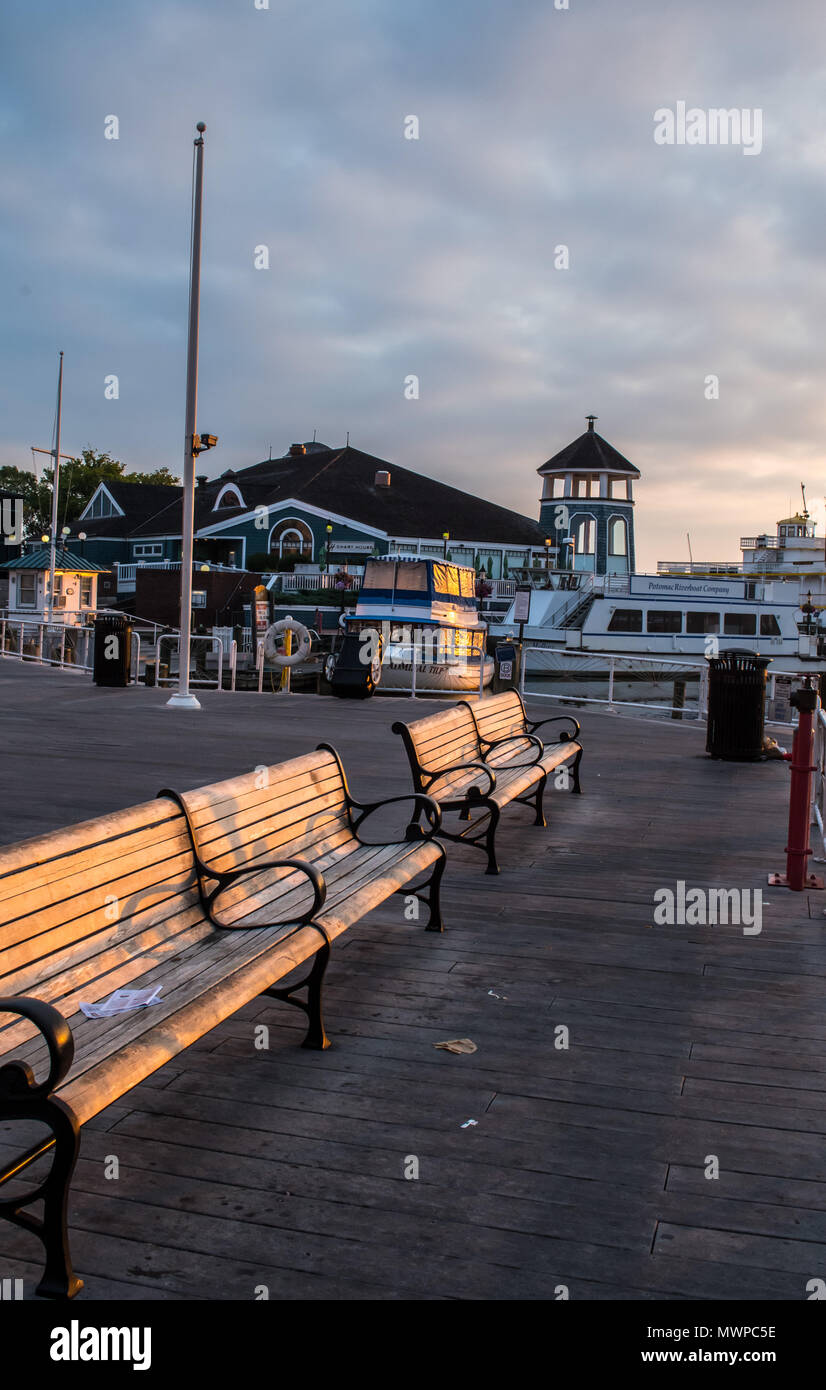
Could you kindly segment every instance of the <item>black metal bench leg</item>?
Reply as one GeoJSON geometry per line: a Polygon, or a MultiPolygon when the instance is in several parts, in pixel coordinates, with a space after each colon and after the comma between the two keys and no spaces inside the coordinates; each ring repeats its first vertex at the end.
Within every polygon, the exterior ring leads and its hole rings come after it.
{"type": "Polygon", "coordinates": [[[500,871],[496,856],[495,837],[500,815],[499,806],[492,802],[488,802],[490,817],[485,842],[485,846],[488,857],[488,864],[485,872],[490,875],[498,875],[500,871]]]}
{"type": "Polygon", "coordinates": [[[26,1104],[1,1106],[0,1118],[34,1120],[44,1123],[51,1129],[53,1138],[36,1147],[38,1152],[29,1154],[20,1171],[34,1158],[51,1154],[51,1165],[47,1176],[34,1188],[15,1198],[0,1202],[0,1215],[21,1228],[37,1236],[43,1245],[45,1256],[44,1273],[35,1291],[39,1296],[64,1300],[73,1298],[83,1287],[83,1282],[73,1272],[68,1235],[68,1202],[71,1179],[79,1152],[80,1130],[73,1112],[60,1099],[42,1098],[26,1104]],[[40,1199],[44,1202],[42,1219],[25,1210],[40,1199]]]}
{"type": "Polygon", "coordinates": [[[326,1034],[323,1019],[323,980],[330,956],[330,945],[326,942],[315,955],[312,968],[306,977],[292,985],[285,987],[271,987],[263,991],[264,995],[274,998],[302,1009],[308,1017],[308,1028],[301,1045],[304,1049],[325,1050],[332,1046],[326,1034]],[[296,991],[307,987],[306,999],[294,997],[296,991]]]}
{"type": "Polygon", "coordinates": [[[446,865],[446,854],[442,846],[442,853],[434,868],[428,883],[428,895],[429,919],[426,927],[426,931],[442,933],[444,929],[440,897],[441,883],[446,865]]]}
{"type": "Polygon", "coordinates": [[[58,1100],[49,1103],[49,1121],[56,1140],[51,1171],[44,1185],[44,1205],[42,1238],[46,1255],[45,1271],[36,1291],[39,1296],[61,1299],[73,1298],[83,1286],[83,1282],[74,1275],[68,1239],[68,1203],[71,1179],[77,1160],[80,1144],[80,1132],[74,1114],[58,1100]]]}
{"type": "Polygon", "coordinates": [[[542,777],[538,784],[535,798],[536,816],[534,824],[540,827],[545,827],[547,823],[544,813],[543,801],[547,780],[547,774],[542,777]]]}
{"type": "Polygon", "coordinates": [[[572,788],[572,793],[581,794],[580,774],[579,770],[583,752],[581,747],[574,760],[573,769],[573,780],[574,784],[572,788]]]}

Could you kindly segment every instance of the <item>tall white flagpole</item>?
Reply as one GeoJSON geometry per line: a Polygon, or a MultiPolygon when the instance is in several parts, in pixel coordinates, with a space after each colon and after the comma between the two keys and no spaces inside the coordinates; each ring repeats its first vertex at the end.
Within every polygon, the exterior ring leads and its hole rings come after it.
{"type": "Polygon", "coordinates": [[[195,463],[198,451],[196,433],[198,371],[199,311],[204,135],[206,127],[202,121],[197,124],[198,137],[195,141],[195,173],[188,339],[182,532],[180,614],[179,677],[178,688],[166,705],[180,708],[199,709],[201,704],[189,690],[194,512],[195,463]]]}
{"type": "Polygon", "coordinates": [[[60,444],[61,429],[63,362],[64,352],[60,352],[56,423],[56,432],[54,457],[52,508],[50,533],[50,557],[48,598],[46,614],[47,623],[51,623],[53,616],[53,608],[56,561],[56,543],[58,520],[60,444]]]}

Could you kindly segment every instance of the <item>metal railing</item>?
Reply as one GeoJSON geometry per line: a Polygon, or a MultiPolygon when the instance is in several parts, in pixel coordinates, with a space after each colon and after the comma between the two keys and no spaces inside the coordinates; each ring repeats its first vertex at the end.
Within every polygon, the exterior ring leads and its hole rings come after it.
{"type": "Polygon", "coordinates": [[[684,561],[658,561],[657,566],[657,575],[706,574],[742,577],[742,566],[740,562],[730,561],[721,562],[703,561],[692,562],[684,561]]]}
{"type": "MultiPolygon", "coordinates": [[[[524,644],[518,689],[524,699],[526,692],[527,662],[525,658],[529,651],[559,658],[566,664],[570,661],[583,663],[601,659],[607,668],[607,694],[605,698],[582,693],[570,694],[539,691],[532,687],[529,693],[531,699],[551,699],[559,702],[600,705],[611,711],[621,707],[670,714],[674,717],[705,721],[708,715],[708,692],[709,668],[706,661],[623,655],[607,652],[568,650],[556,652],[549,648],[524,644]],[[671,679],[678,683],[681,671],[698,684],[696,705],[687,706],[683,703],[662,704],[616,698],[616,684],[622,681],[623,675],[631,675],[639,671],[650,672],[654,681],[658,672],[671,673],[671,679]]],[[[766,696],[767,721],[779,727],[794,727],[796,722],[770,718],[771,708],[776,698],[776,683],[779,678],[804,679],[805,672],[778,670],[768,673],[766,696]]],[[[562,682],[570,674],[561,666],[544,668],[557,671],[562,682]]],[[[594,672],[594,682],[601,679],[601,673],[594,672]]],[[[588,667],[583,665],[583,674],[587,677],[588,667]]]]}
{"type": "Polygon", "coordinates": [[[468,655],[465,659],[453,661],[441,661],[434,657],[431,643],[424,640],[403,643],[403,657],[402,670],[410,669],[411,683],[409,691],[400,686],[388,687],[380,680],[373,693],[389,696],[415,698],[421,695],[439,695],[445,697],[452,695],[473,696],[482,696],[485,687],[486,659],[484,634],[473,634],[468,655]],[[462,689],[452,689],[446,686],[429,686],[422,683],[422,678],[426,679],[425,667],[441,666],[448,672],[452,671],[467,676],[474,674],[477,663],[479,668],[478,685],[474,684],[462,689]]]}
{"type": "MultiPolygon", "coordinates": [[[[217,648],[218,655],[217,681],[205,676],[190,676],[189,685],[223,690],[223,665],[224,643],[220,638],[209,635],[192,634],[190,638],[190,672],[191,668],[191,646],[198,642],[211,644],[211,650],[217,648]]],[[[161,651],[165,642],[173,643],[178,653],[179,669],[180,667],[180,633],[162,633],[156,644],[157,666],[157,685],[171,685],[177,682],[179,678],[178,672],[173,673],[171,659],[169,663],[169,674],[163,677],[160,676],[161,661],[161,651]]],[[[233,684],[231,688],[234,689],[234,668],[233,671],[233,684]]]]}
{"type": "MultiPolygon", "coordinates": [[[[4,618],[0,620],[0,658],[30,662],[56,668],[88,673],[93,672],[94,628],[86,624],[49,623],[4,618]]],[[[140,635],[133,631],[130,654],[130,680],[136,684],[140,676],[141,646],[140,635]]]]}
{"type": "Polygon", "coordinates": [[[812,824],[817,826],[822,847],[821,854],[826,855],[826,715],[819,702],[815,715],[815,741],[812,813],[812,824]]]}
{"type": "Polygon", "coordinates": [[[308,590],[335,590],[339,592],[359,589],[362,585],[363,575],[347,574],[347,583],[343,590],[340,584],[336,584],[336,579],[341,577],[326,571],[317,573],[276,573],[275,577],[279,579],[281,591],[285,593],[293,593],[308,590]]]}

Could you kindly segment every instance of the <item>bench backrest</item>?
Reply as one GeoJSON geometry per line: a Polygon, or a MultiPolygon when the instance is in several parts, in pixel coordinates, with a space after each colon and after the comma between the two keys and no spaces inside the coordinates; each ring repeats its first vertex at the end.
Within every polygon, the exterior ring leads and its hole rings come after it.
{"type": "Polygon", "coordinates": [[[526,734],[525,710],[519,693],[513,689],[481,700],[468,707],[477,729],[483,748],[499,740],[526,734]]]}
{"type": "MultiPolygon", "coordinates": [[[[76,1012],[79,1002],[103,999],[147,970],[147,950],[158,962],[216,931],[203,914],[186,818],[176,802],[162,798],[0,850],[0,997],[27,994],[57,1004],[66,1017],[76,1012]]],[[[345,781],[336,757],[322,751],[187,793],[184,798],[197,830],[202,858],[225,869],[259,858],[317,857],[352,834],[348,819],[345,781]]],[[[30,1023],[0,1014],[0,1055],[37,1031],[30,1023]]],[[[281,888],[303,902],[309,888],[288,879],[281,888]]],[[[227,894],[228,909],[248,888],[227,894]]]]}
{"type": "MultiPolygon", "coordinates": [[[[449,709],[408,724],[398,722],[393,724],[393,731],[401,735],[407,752],[417,789],[426,791],[438,800],[447,800],[452,793],[460,794],[472,778],[474,772],[449,772],[440,777],[432,778],[428,774],[471,762],[478,763],[480,759],[479,741],[475,722],[468,705],[462,701],[449,709]]],[[[481,774],[478,779],[482,787],[489,784],[481,774]]]]}
{"type": "MultiPolygon", "coordinates": [[[[61,1012],[68,1016],[81,1000],[94,1001],[130,984],[146,967],[135,960],[140,952],[175,953],[179,944],[214,929],[204,923],[197,890],[193,856],[183,814],[170,801],[153,801],[0,849],[0,996],[31,994],[48,1002],[61,1001],[61,1012]]],[[[3,1014],[0,1018],[0,1055],[19,1038],[33,1034],[33,1027],[3,1014]]]]}
{"type": "Polygon", "coordinates": [[[209,867],[224,872],[258,860],[301,858],[312,862],[353,837],[348,810],[346,783],[337,757],[323,749],[279,764],[258,767],[254,771],[183,794],[200,857],[209,867]]]}

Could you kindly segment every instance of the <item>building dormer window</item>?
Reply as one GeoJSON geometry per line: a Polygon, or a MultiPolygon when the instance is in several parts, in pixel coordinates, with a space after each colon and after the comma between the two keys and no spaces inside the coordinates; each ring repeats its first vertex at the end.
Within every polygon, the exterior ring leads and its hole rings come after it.
{"type": "Polygon", "coordinates": [[[214,504],[213,510],[217,511],[221,509],[225,509],[245,506],[244,501],[238,488],[235,484],[227,483],[220,491],[214,504]]]}
{"type": "Polygon", "coordinates": [[[97,519],[124,515],[102,484],[83,513],[83,519],[97,519]]]}

